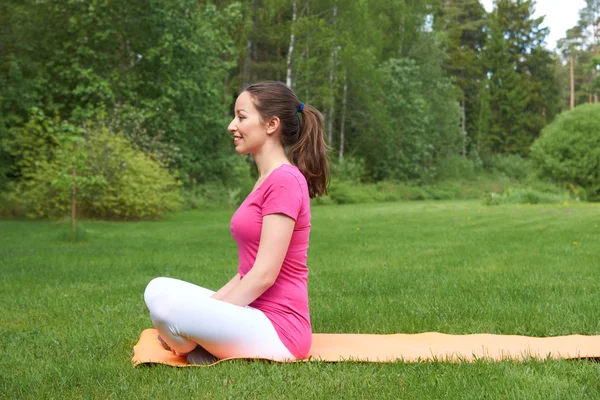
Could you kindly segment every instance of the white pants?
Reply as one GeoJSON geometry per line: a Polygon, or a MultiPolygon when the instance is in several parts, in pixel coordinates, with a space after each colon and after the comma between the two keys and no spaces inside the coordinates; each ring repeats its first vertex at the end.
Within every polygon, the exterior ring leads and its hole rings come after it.
{"type": "Polygon", "coordinates": [[[162,277],[153,279],[146,288],[144,297],[152,322],[164,341],[180,355],[191,351],[199,344],[218,358],[238,357],[247,358],[266,358],[280,361],[285,360],[294,360],[295,358],[280,340],[272,324],[262,311],[248,306],[244,307],[233,305],[210,297],[214,292],[196,285],[176,279],[162,277]]]}

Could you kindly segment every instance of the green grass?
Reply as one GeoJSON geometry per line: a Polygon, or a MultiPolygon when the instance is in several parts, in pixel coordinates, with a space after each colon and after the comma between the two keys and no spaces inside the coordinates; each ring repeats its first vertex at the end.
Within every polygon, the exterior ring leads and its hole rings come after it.
{"type": "MultiPolygon", "coordinates": [[[[600,398],[600,363],[588,360],[507,362],[385,364],[345,363],[270,364],[263,362],[233,361],[209,368],[178,369],[164,366],[131,368],[132,348],[142,329],[152,326],[141,296],[148,281],[157,276],[172,276],[216,289],[235,273],[236,247],[228,232],[231,211],[183,212],[160,222],[116,223],[85,221],[86,241],[67,242],[62,232],[70,227],[66,224],[17,220],[0,220],[0,398],[324,398],[514,398],[541,399],[600,398]]],[[[310,281],[309,285],[313,327],[316,332],[405,333],[432,331],[461,334],[482,332],[542,336],[570,334],[600,334],[600,267],[600,206],[589,204],[483,206],[480,201],[444,201],[313,207],[313,228],[309,253],[310,281]]]]}

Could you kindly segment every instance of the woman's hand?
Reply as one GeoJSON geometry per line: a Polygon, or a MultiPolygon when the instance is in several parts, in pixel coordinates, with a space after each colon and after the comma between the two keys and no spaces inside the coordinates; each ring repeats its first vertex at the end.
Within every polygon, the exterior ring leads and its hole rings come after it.
{"type": "Polygon", "coordinates": [[[240,282],[241,278],[239,274],[238,272],[231,280],[215,293],[210,297],[219,300],[235,287],[240,282]]]}

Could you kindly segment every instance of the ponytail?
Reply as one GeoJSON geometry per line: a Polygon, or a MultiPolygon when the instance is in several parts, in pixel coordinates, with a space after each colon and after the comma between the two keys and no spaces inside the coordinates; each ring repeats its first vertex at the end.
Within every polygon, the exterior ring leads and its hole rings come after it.
{"type": "Polygon", "coordinates": [[[275,81],[266,81],[250,85],[244,90],[251,94],[254,104],[263,120],[276,116],[280,118],[281,130],[281,139],[283,146],[289,148],[287,155],[291,162],[297,167],[307,180],[310,198],[328,194],[328,189],[330,178],[330,172],[327,154],[327,147],[324,138],[323,115],[315,108],[300,102],[292,90],[281,82],[275,81]]]}
{"type": "Polygon", "coordinates": [[[328,194],[329,177],[330,175],[327,153],[327,147],[324,140],[323,117],[319,111],[310,105],[304,105],[301,112],[300,129],[297,142],[292,146],[288,152],[288,156],[293,164],[297,166],[308,181],[309,194],[311,198],[328,194]]]}

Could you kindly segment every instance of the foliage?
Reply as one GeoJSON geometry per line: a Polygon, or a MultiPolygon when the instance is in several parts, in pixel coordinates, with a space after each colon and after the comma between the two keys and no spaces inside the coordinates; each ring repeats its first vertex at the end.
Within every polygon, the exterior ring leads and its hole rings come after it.
{"type": "Polygon", "coordinates": [[[345,156],[342,158],[335,158],[330,161],[332,179],[342,181],[346,181],[354,183],[359,183],[365,180],[366,176],[366,168],[364,159],[359,157],[345,156]]]}
{"type": "Polygon", "coordinates": [[[448,156],[440,160],[438,167],[437,180],[463,179],[474,179],[476,175],[475,165],[472,160],[461,156],[451,155],[453,156],[448,156]]]}
{"type": "Polygon", "coordinates": [[[555,60],[548,50],[543,49],[543,44],[548,32],[548,28],[540,28],[543,18],[533,18],[533,0],[515,2],[508,0],[498,0],[494,11],[490,18],[489,27],[489,36],[484,58],[490,79],[487,89],[489,97],[489,127],[481,139],[484,148],[495,153],[527,154],[530,146],[539,134],[541,128],[557,114],[560,104],[560,93],[555,76],[555,60]]]}
{"type": "Polygon", "coordinates": [[[573,79],[574,105],[590,102],[592,82],[593,77],[589,69],[593,53],[586,38],[585,27],[580,20],[577,25],[566,31],[566,36],[558,41],[557,45],[565,62],[565,66],[561,65],[558,71],[566,77],[563,80],[564,93],[563,100],[563,109],[570,109],[570,80],[571,56],[573,63],[573,79]]]}
{"type": "MultiPolygon", "coordinates": [[[[254,171],[253,161],[239,164],[226,131],[233,101],[246,84],[259,80],[291,78],[291,85],[301,100],[320,109],[325,117],[326,138],[335,158],[364,160],[364,173],[351,162],[333,166],[335,178],[368,181],[397,180],[426,183],[444,178],[453,157],[459,155],[473,161],[474,172],[480,167],[479,154],[527,154],[531,143],[558,111],[560,96],[555,75],[558,60],[541,46],[547,34],[540,18],[533,18],[533,1],[497,0],[494,12],[488,15],[478,0],[377,1],[335,0],[280,0],[154,1],[151,6],[140,0],[121,2],[106,0],[48,2],[8,0],[0,4],[0,33],[8,45],[0,47],[0,141],[8,136],[11,129],[25,129],[32,107],[71,126],[80,126],[87,120],[101,121],[111,132],[122,132],[134,147],[177,174],[191,194],[199,184],[231,187],[231,204],[244,193],[237,169],[240,165],[245,176],[254,171]]],[[[20,182],[22,155],[0,149],[0,188],[20,182]]],[[[578,66],[592,61],[585,43],[568,47],[577,53],[578,66]]],[[[59,137],[46,138],[52,146],[58,146],[59,137]]]]}
{"type": "Polygon", "coordinates": [[[488,166],[489,170],[503,174],[507,177],[515,180],[522,181],[524,180],[533,173],[533,169],[531,161],[519,155],[509,154],[507,155],[492,155],[488,166]]]}
{"type": "Polygon", "coordinates": [[[488,18],[485,10],[479,0],[455,0],[453,1],[439,1],[435,15],[434,24],[439,34],[443,49],[443,61],[442,66],[455,81],[456,91],[456,98],[461,107],[461,132],[464,136],[461,151],[463,156],[477,151],[480,129],[478,128],[486,117],[481,111],[485,103],[481,88],[487,80],[481,49],[485,48],[488,18]]]}
{"type": "Polygon", "coordinates": [[[166,133],[163,129],[157,128],[152,131],[149,128],[149,123],[153,118],[153,112],[146,108],[137,108],[128,104],[120,104],[116,103],[114,109],[109,113],[102,113],[99,117],[111,132],[121,132],[135,148],[143,152],[164,165],[171,166],[176,165],[176,161],[180,158],[181,149],[172,138],[168,138],[166,133]]]}
{"type": "Polygon", "coordinates": [[[487,205],[516,204],[529,204],[527,205],[546,203],[559,203],[568,204],[568,200],[571,200],[569,193],[564,191],[561,193],[552,193],[542,192],[531,188],[521,189],[516,189],[508,187],[501,193],[496,193],[492,192],[485,195],[483,203],[487,205]]]}
{"type": "Polygon", "coordinates": [[[21,157],[17,163],[21,179],[14,185],[9,204],[18,208],[16,212],[31,217],[61,217],[70,209],[74,182],[77,188],[76,193],[77,206],[80,214],[89,217],[129,219],[154,218],[177,209],[181,202],[177,189],[179,182],[156,161],[135,148],[121,135],[112,133],[103,124],[89,125],[81,128],[46,118],[37,110],[24,128],[13,128],[9,139],[4,142],[10,153],[21,157]],[[72,175],[75,170],[76,178],[72,175]]]}
{"type": "Polygon", "coordinates": [[[9,27],[6,39],[13,44],[2,49],[6,56],[0,64],[0,82],[3,94],[0,98],[0,107],[3,116],[0,137],[4,127],[22,126],[31,107],[36,105],[48,115],[55,115],[77,126],[85,120],[108,117],[116,130],[125,129],[137,148],[152,152],[172,169],[179,169],[185,182],[216,180],[228,166],[222,151],[228,143],[223,132],[227,109],[231,101],[226,95],[225,80],[236,59],[236,50],[230,34],[241,17],[239,4],[233,4],[221,10],[210,4],[188,0],[177,2],[159,0],[150,7],[143,1],[115,2],[108,0],[49,2],[11,1],[5,4],[6,13],[1,18],[9,27]]]}
{"type": "Polygon", "coordinates": [[[559,202],[564,200],[575,199],[584,200],[583,193],[575,188],[568,191],[554,185],[535,180],[523,182],[486,173],[482,173],[468,179],[462,177],[440,181],[425,185],[417,185],[408,183],[385,181],[374,183],[363,183],[359,185],[337,180],[332,181],[330,189],[330,196],[313,200],[314,205],[347,204],[357,204],[422,200],[457,200],[491,198],[493,192],[496,197],[506,192],[517,193],[525,193],[529,192],[539,194],[542,199],[551,199],[551,202],[559,202]]]}
{"type": "MultiPolygon", "coordinates": [[[[586,194],[583,188],[571,185],[568,190],[562,189],[556,185],[536,178],[532,171],[531,163],[525,159],[511,155],[494,157],[495,167],[489,163],[483,169],[473,160],[458,156],[444,158],[440,164],[438,177],[434,182],[427,184],[420,184],[387,180],[373,183],[359,179],[362,168],[353,169],[361,164],[360,159],[355,157],[344,158],[344,167],[348,170],[340,170],[339,160],[334,160],[332,164],[333,175],[328,196],[312,199],[311,204],[316,205],[349,204],[362,204],[378,202],[393,202],[419,200],[446,200],[479,199],[486,197],[491,197],[491,193],[501,194],[508,190],[517,191],[531,191],[555,198],[569,198],[579,200],[586,200],[586,194]]],[[[210,183],[197,185],[183,190],[184,208],[190,210],[235,209],[252,189],[255,181],[243,174],[236,184],[210,183]]]]}
{"type": "Polygon", "coordinates": [[[386,179],[431,181],[435,176],[437,160],[442,156],[458,152],[461,138],[458,126],[459,112],[457,103],[452,98],[453,89],[449,81],[439,76],[435,76],[436,72],[421,68],[411,59],[392,59],[382,67],[381,108],[378,103],[379,111],[373,110],[376,114],[376,131],[365,140],[364,152],[370,172],[376,180],[386,179]]]}
{"type": "Polygon", "coordinates": [[[542,135],[532,147],[532,158],[539,172],[542,177],[550,178],[559,183],[576,185],[585,188],[589,200],[600,200],[600,105],[596,104],[578,106],[572,110],[562,114],[551,124],[544,128],[542,135]]]}

